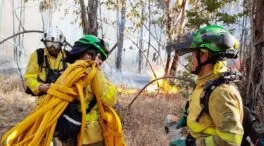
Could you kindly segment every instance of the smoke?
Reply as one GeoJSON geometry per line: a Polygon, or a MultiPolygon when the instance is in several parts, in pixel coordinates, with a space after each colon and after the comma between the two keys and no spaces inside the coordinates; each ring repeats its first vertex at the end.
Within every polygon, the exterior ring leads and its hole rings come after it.
{"type": "Polygon", "coordinates": [[[108,79],[116,85],[123,86],[121,87],[134,88],[139,89],[144,87],[145,85],[151,81],[151,76],[147,74],[144,74],[144,75],[132,72],[125,71],[121,72],[110,66],[106,64],[104,64],[103,69],[108,79]]]}

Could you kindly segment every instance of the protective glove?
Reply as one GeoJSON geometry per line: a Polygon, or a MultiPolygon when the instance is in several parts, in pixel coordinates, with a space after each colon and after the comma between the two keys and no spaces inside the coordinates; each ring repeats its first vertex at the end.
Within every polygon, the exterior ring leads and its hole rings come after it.
{"type": "Polygon", "coordinates": [[[177,123],[176,128],[177,129],[187,126],[186,120],[186,116],[185,115],[183,116],[179,119],[177,123]]]}
{"type": "Polygon", "coordinates": [[[183,139],[179,139],[175,140],[171,142],[170,142],[169,146],[186,146],[186,142],[185,141],[187,140],[183,139]]]}

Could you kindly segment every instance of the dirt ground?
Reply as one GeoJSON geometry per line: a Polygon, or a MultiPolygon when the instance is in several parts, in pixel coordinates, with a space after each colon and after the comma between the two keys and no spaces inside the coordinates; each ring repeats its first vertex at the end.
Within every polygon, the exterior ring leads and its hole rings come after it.
{"type": "MultiPolygon", "coordinates": [[[[175,94],[155,93],[142,93],[134,103],[129,110],[126,109],[127,106],[136,95],[137,91],[131,93],[125,92],[130,89],[124,89],[118,92],[119,105],[117,108],[123,123],[123,127],[125,135],[127,146],[167,146],[170,140],[169,136],[165,134],[164,125],[165,117],[169,114],[178,114],[183,106],[184,102],[183,98],[179,95],[175,94]]],[[[23,120],[34,107],[35,105],[35,97],[25,94],[23,91],[22,83],[20,78],[16,76],[6,77],[8,76],[0,76],[0,137],[2,137],[3,133],[13,126],[17,124],[19,121],[23,120]]]]}

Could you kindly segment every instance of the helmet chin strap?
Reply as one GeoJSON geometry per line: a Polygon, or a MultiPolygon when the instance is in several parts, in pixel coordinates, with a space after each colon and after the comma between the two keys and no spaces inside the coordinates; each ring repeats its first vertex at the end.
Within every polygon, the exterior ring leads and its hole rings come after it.
{"type": "Polygon", "coordinates": [[[192,70],[191,72],[192,74],[199,75],[200,72],[202,68],[202,66],[207,64],[210,63],[211,59],[206,58],[208,59],[206,61],[202,63],[200,58],[201,54],[201,50],[199,49],[197,49],[196,60],[197,58],[198,64],[193,72],[192,70]]]}

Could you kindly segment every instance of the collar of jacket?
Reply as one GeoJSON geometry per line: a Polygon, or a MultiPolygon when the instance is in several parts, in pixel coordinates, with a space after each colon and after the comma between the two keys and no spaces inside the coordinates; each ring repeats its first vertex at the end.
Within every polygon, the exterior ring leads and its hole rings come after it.
{"type": "Polygon", "coordinates": [[[199,86],[204,86],[209,80],[213,80],[217,78],[219,76],[217,75],[216,75],[212,72],[210,72],[210,73],[204,76],[198,77],[197,82],[196,80],[196,85],[199,86]]]}

